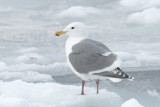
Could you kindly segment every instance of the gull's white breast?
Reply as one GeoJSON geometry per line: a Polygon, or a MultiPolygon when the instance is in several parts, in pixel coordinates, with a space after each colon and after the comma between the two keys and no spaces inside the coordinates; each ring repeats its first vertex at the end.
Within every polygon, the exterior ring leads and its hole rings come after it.
{"type": "Polygon", "coordinates": [[[72,71],[78,76],[84,80],[86,80],[86,79],[83,74],[81,74],[75,70],[70,61],[69,60],[69,55],[72,51],[72,46],[73,46],[78,43],[82,40],[86,38],[71,37],[69,37],[66,42],[66,53],[67,61],[72,71]]]}

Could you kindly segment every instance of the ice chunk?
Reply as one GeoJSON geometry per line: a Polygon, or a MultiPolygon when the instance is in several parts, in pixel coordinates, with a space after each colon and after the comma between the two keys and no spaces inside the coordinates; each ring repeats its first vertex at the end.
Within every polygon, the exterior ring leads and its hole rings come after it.
{"type": "Polygon", "coordinates": [[[77,94],[81,93],[80,92],[81,86],[67,85],[62,85],[55,83],[27,83],[22,81],[16,80],[18,81],[6,82],[0,82],[1,89],[0,90],[1,99],[4,99],[0,101],[0,107],[26,107],[27,104],[27,107],[105,107],[106,105],[110,107],[119,107],[120,103],[121,105],[121,100],[120,96],[113,92],[110,92],[104,89],[101,89],[99,95],[96,94],[96,89],[85,87],[85,92],[87,95],[82,96],[77,94]],[[12,100],[11,103],[10,102],[9,104],[10,100],[12,100]],[[12,104],[12,106],[9,105],[12,104]]]}
{"type": "Polygon", "coordinates": [[[160,1],[158,0],[121,0],[120,3],[122,6],[130,8],[135,8],[133,9],[137,8],[135,9],[140,9],[152,7],[156,7],[160,6],[160,1]]]}
{"type": "Polygon", "coordinates": [[[102,11],[101,10],[94,7],[89,7],[77,6],[73,6],[68,9],[63,11],[59,14],[61,17],[68,17],[81,18],[85,17],[89,15],[93,15],[100,14],[102,11]]]}
{"type": "Polygon", "coordinates": [[[51,75],[43,74],[37,73],[39,72],[32,71],[18,72],[12,72],[7,71],[3,72],[0,72],[0,79],[5,81],[18,80],[22,80],[28,82],[44,82],[53,81],[53,77],[52,79],[51,75]]]}
{"type": "Polygon", "coordinates": [[[121,105],[121,107],[145,107],[139,103],[136,99],[132,98],[133,99],[128,100],[121,105]]]}
{"type": "Polygon", "coordinates": [[[151,96],[158,96],[159,95],[157,91],[155,89],[153,90],[148,90],[147,93],[151,96]]]}
{"type": "Polygon", "coordinates": [[[29,53],[25,54],[21,56],[20,55],[17,59],[18,62],[26,62],[32,60],[43,60],[43,56],[40,55],[36,53],[29,53]]]}
{"type": "Polygon", "coordinates": [[[8,81],[20,79],[21,80],[29,82],[44,82],[53,81],[53,78],[50,76],[62,76],[70,74],[74,73],[69,69],[69,68],[67,64],[68,63],[56,63],[47,65],[31,64],[20,63],[20,64],[7,65],[6,63],[2,62],[0,62],[0,79],[4,81],[8,81]]]}
{"type": "Polygon", "coordinates": [[[2,62],[0,62],[0,71],[2,71],[6,69],[7,69],[7,67],[6,63],[2,62]]]}
{"type": "Polygon", "coordinates": [[[141,12],[137,12],[132,14],[128,16],[127,21],[127,23],[132,24],[160,24],[160,9],[158,8],[151,8],[147,9],[141,12]]]}
{"type": "Polygon", "coordinates": [[[123,60],[122,63],[123,61],[122,66],[125,67],[139,67],[144,66],[142,67],[146,66],[144,67],[151,66],[158,66],[160,63],[160,56],[156,54],[153,54],[149,52],[142,52],[144,51],[140,52],[132,53],[126,52],[122,52],[118,51],[120,52],[114,52],[123,60]]]}
{"type": "Polygon", "coordinates": [[[30,47],[28,48],[24,48],[19,50],[20,53],[25,53],[32,52],[38,50],[38,49],[34,47],[30,47]]]}

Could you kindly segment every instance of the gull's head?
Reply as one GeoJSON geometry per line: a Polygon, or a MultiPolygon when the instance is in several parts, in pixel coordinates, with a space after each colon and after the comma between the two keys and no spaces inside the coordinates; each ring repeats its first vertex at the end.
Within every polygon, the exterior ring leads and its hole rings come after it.
{"type": "Polygon", "coordinates": [[[66,34],[70,37],[81,37],[85,38],[88,37],[88,33],[87,28],[85,25],[85,24],[79,22],[76,22],[69,24],[65,29],[58,31],[54,34],[57,36],[59,36],[63,34],[66,34]]]}

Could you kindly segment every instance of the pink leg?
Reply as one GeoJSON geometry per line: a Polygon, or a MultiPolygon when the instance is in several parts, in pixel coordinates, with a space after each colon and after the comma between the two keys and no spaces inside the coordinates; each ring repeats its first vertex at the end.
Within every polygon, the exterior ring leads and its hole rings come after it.
{"type": "Polygon", "coordinates": [[[98,78],[96,82],[97,86],[97,95],[99,92],[99,80],[98,78]]]}
{"type": "Polygon", "coordinates": [[[84,92],[84,90],[85,80],[82,80],[82,90],[80,95],[85,95],[84,92]]]}

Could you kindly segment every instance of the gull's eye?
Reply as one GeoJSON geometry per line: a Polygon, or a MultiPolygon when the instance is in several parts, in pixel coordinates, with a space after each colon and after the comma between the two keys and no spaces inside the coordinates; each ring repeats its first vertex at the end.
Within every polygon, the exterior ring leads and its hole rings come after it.
{"type": "Polygon", "coordinates": [[[71,27],[71,29],[74,29],[74,27],[71,27]]]}

